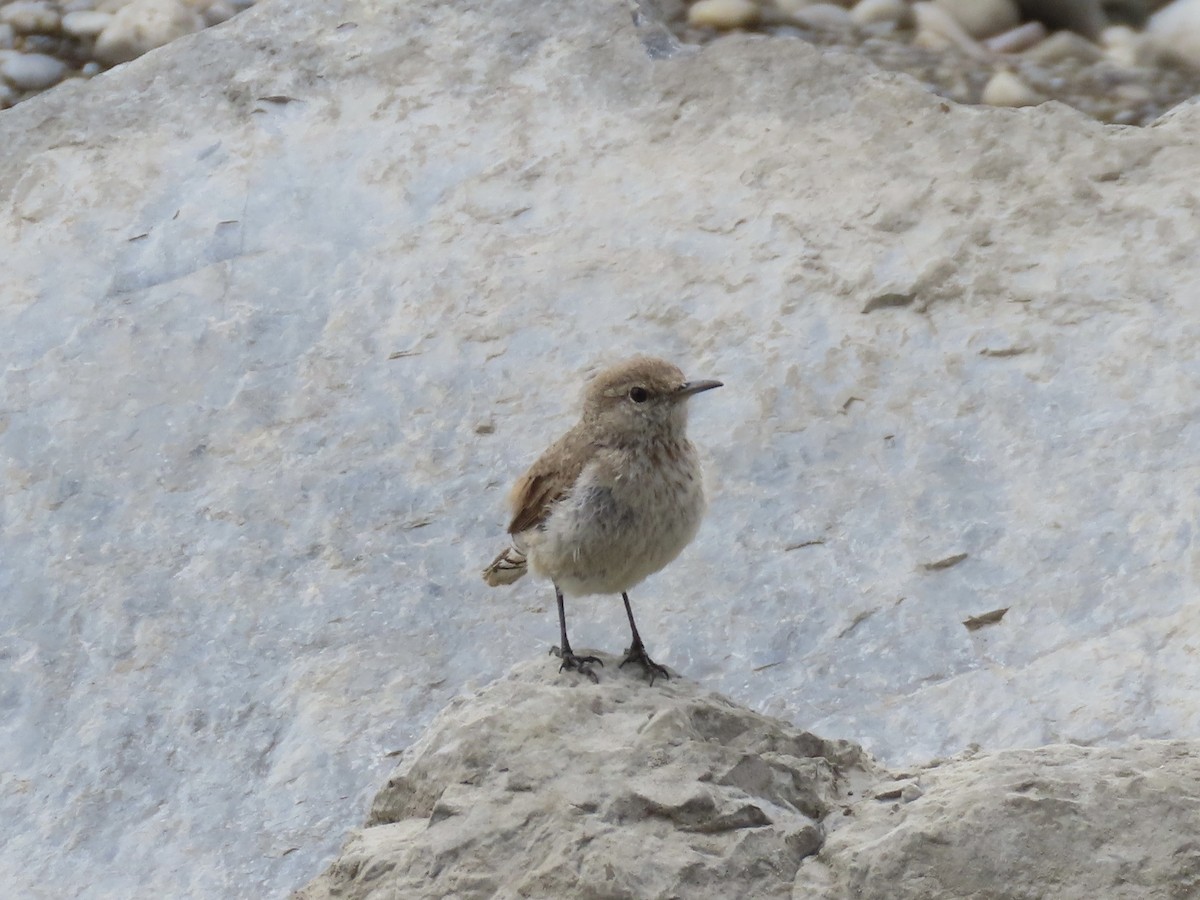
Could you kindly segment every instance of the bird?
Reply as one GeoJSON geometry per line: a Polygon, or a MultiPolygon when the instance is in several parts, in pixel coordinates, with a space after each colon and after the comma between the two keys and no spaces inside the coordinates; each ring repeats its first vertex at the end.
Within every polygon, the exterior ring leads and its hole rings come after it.
{"type": "Polygon", "coordinates": [[[604,663],[596,657],[575,655],[567,634],[564,597],[621,594],[632,638],[620,667],[637,662],[653,685],[656,677],[670,678],[666,668],[650,658],[637,628],[627,592],[674,560],[696,535],[706,508],[701,467],[696,449],[687,436],[688,401],[696,395],[724,385],[717,380],[688,380],[677,365],[655,357],[637,356],[603,369],[585,386],[580,421],[551,445],[516,482],[509,496],[511,543],[482,573],[489,586],[510,585],[528,572],[550,581],[555,592],[560,628],[560,644],[549,651],[561,659],[560,671],[573,670],[595,682],[599,680],[592,666],[604,663]]]}

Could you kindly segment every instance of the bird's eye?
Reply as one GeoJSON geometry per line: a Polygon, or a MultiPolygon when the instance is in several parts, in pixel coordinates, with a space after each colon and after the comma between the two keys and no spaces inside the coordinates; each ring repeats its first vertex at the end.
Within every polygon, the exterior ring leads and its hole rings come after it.
{"type": "Polygon", "coordinates": [[[649,395],[647,390],[643,387],[639,386],[635,386],[630,390],[629,395],[630,399],[635,403],[645,403],[649,395]]]}

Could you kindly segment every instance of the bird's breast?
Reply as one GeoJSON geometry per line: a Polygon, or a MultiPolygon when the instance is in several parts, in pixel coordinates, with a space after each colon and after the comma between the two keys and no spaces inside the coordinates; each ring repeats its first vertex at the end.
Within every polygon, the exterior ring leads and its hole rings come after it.
{"type": "Polygon", "coordinates": [[[551,578],[569,594],[623,592],[671,562],[694,537],[704,513],[705,504],[701,472],[694,448],[686,441],[602,452],[585,468],[573,488],[546,519],[541,533],[531,537],[530,562],[535,572],[551,578]]]}

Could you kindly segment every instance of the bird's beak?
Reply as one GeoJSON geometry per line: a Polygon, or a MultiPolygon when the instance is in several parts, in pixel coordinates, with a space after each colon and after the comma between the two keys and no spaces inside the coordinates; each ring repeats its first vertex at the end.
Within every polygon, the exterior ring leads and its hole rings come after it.
{"type": "Polygon", "coordinates": [[[686,397],[723,386],[722,382],[714,380],[699,380],[686,382],[678,391],[676,395],[680,397],[686,397]]]}

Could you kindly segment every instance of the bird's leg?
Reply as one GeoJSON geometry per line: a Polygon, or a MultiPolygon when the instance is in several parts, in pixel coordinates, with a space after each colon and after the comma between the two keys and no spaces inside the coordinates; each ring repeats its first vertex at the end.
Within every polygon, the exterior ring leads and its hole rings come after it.
{"type": "Polygon", "coordinates": [[[622,596],[631,629],[632,643],[628,649],[625,658],[620,665],[622,669],[628,662],[636,662],[643,667],[652,685],[656,677],[661,676],[669,679],[668,670],[663,666],[653,661],[647,654],[643,643],[638,632],[627,593],[623,592],[622,596]]]}
{"type": "Polygon", "coordinates": [[[603,661],[594,656],[578,656],[573,653],[568,639],[566,626],[564,600],[561,590],[555,585],[556,598],[560,623],[560,647],[551,647],[550,654],[557,656],[562,660],[559,671],[566,669],[575,670],[591,679],[595,684],[600,680],[591,668],[591,664],[597,663],[603,666],[603,661]]]}

